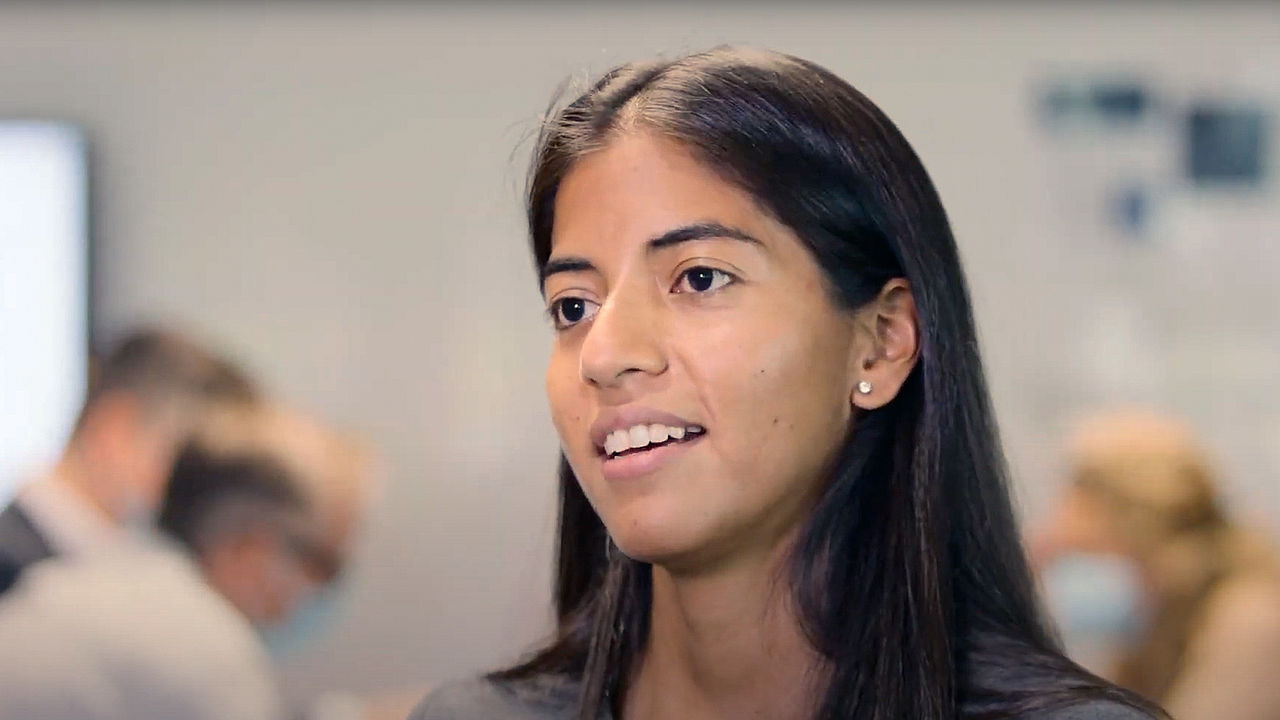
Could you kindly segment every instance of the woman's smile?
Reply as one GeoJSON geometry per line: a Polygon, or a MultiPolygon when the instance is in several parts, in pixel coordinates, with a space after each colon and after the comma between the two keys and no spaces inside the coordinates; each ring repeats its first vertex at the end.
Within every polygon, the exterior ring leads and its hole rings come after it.
{"type": "Polygon", "coordinates": [[[651,474],[703,438],[707,431],[705,426],[676,414],[637,405],[601,409],[590,430],[590,436],[602,464],[601,473],[606,480],[626,480],[651,474]]]}

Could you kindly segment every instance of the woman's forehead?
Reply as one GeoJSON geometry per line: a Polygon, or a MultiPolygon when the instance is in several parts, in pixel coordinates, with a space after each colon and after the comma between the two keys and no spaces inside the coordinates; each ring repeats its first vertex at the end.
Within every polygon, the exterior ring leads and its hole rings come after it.
{"type": "Polygon", "coordinates": [[[679,143],[644,133],[631,133],[580,159],[565,175],[557,194],[551,240],[553,254],[634,250],[676,228],[702,223],[716,223],[766,237],[782,228],[761,210],[748,193],[716,176],[679,143]]]}

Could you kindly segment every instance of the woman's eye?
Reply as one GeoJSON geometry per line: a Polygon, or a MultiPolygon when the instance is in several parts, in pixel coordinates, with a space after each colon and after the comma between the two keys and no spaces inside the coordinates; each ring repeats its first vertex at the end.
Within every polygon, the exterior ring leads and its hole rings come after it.
{"type": "Polygon", "coordinates": [[[733,282],[735,278],[727,272],[713,268],[700,266],[691,268],[682,273],[673,291],[678,292],[707,293],[721,288],[733,282]]]}
{"type": "Polygon", "coordinates": [[[583,298],[575,297],[568,297],[554,301],[549,309],[549,313],[557,329],[565,329],[593,316],[599,308],[598,304],[583,298]]]}

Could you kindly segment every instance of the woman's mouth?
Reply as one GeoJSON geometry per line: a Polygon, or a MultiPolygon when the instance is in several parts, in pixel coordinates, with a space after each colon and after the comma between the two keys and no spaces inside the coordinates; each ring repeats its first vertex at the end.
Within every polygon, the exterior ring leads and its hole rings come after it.
{"type": "Polygon", "coordinates": [[[705,428],[699,425],[679,426],[671,426],[663,424],[638,424],[627,428],[617,429],[607,435],[604,443],[603,454],[608,459],[620,458],[648,451],[660,447],[691,441],[705,433],[705,428]]]}

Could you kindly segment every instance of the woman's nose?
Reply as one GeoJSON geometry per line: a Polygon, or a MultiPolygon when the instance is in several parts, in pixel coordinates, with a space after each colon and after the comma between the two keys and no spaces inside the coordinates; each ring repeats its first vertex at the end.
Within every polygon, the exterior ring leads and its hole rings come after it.
{"type": "Polygon", "coordinates": [[[641,288],[619,288],[604,303],[593,320],[582,345],[580,359],[580,373],[584,381],[596,387],[617,387],[629,376],[638,374],[657,375],[666,370],[667,362],[661,337],[660,313],[655,301],[641,288]]]}

